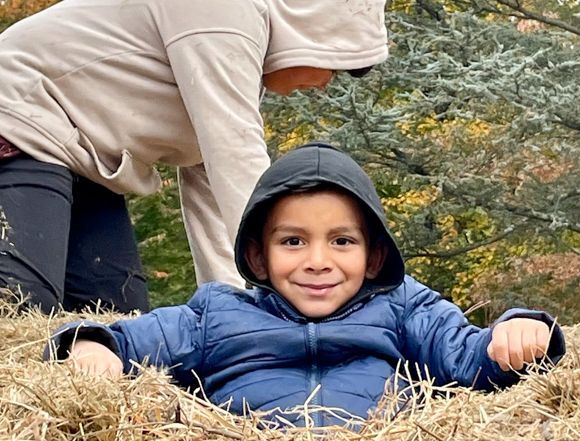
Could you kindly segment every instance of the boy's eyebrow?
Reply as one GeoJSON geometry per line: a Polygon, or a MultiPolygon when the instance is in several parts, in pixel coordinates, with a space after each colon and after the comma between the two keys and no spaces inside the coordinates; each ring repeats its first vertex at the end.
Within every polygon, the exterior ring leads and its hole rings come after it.
{"type": "Polygon", "coordinates": [[[352,233],[354,231],[358,232],[362,234],[365,231],[358,225],[355,224],[351,225],[347,225],[334,228],[329,231],[332,234],[348,233],[352,233]]]}
{"type": "Polygon", "coordinates": [[[271,235],[272,234],[280,232],[292,232],[290,233],[299,232],[305,232],[305,229],[298,227],[290,225],[286,225],[282,224],[283,225],[278,225],[274,227],[271,231],[271,235]]]}
{"type": "MultiPolygon", "coordinates": [[[[305,233],[307,230],[301,227],[281,224],[276,226],[272,229],[271,234],[278,233],[305,233]]],[[[351,233],[354,231],[358,232],[364,235],[364,230],[358,225],[354,224],[352,225],[346,225],[333,228],[328,233],[332,235],[335,234],[351,233]]]]}

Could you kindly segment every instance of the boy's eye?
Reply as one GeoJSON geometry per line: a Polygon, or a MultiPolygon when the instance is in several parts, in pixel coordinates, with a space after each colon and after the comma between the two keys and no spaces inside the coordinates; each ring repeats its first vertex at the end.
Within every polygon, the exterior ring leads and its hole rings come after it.
{"type": "Polygon", "coordinates": [[[298,246],[302,244],[302,242],[300,238],[296,237],[290,237],[292,238],[287,238],[282,241],[282,244],[292,246],[298,246]]]}
{"type": "Polygon", "coordinates": [[[355,243],[354,242],[353,240],[345,237],[341,237],[334,240],[335,244],[341,246],[345,246],[351,244],[355,243]]]}

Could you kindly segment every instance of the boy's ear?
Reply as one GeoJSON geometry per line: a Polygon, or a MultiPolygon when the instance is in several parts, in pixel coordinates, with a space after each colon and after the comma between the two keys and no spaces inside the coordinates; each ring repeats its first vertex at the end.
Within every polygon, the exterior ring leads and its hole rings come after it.
{"type": "Polygon", "coordinates": [[[263,251],[261,245],[254,239],[249,239],[247,247],[245,251],[245,258],[251,270],[255,275],[258,280],[267,280],[268,276],[267,267],[263,251]]]}
{"type": "Polygon", "coordinates": [[[383,265],[388,253],[388,250],[386,246],[374,246],[370,251],[367,262],[367,267],[365,275],[367,279],[371,280],[377,277],[382,269],[383,265]]]}

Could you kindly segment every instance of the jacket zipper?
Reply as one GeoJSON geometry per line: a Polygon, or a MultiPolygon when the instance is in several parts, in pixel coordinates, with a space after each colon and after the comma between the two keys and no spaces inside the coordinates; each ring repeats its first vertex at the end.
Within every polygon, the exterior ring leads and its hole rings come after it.
{"type": "Polygon", "coordinates": [[[328,322],[336,320],[340,320],[361,308],[363,304],[356,304],[351,307],[340,314],[334,316],[330,316],[320,321],[322,323],[328,322]]]}
{"type": "MultiPolygon", "coordinates": [[[[320,382],[320,375],[318,361],[318,348],[316,334],[316,324],[312,322],[308,322],[308,344],[311,356],[311,363],[309,376],[310,392],[311,394],[313,392],[320,382]]],[[[316,428],[322,426],[322,414],[318,411],[310,415],[316,428]]],[[[310,402],[311,405],[316,406],[320,406],[320,390],[317,393],[310,402]]]]}

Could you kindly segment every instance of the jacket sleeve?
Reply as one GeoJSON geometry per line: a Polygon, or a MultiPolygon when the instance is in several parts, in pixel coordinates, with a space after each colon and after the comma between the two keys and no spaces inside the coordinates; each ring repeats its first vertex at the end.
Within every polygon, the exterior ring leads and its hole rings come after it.
{"type": "MultiPolygon", "coordinates": [[[[242,279],[237,274],[232,251],[239,223],[247,201],[258,179],[270,163],[263,137],[263,124],[259,109],[263,57],[267,46],[267,41],[258,41],[247,35],[233,31],[227,32],[212,32],[195,34],[176,40],[168,45],[167,51],[178,86],[194,128],[204,164],[203,169],[192,167],[180,170],[180,191],[186,230],[194,256],[204,269],[198,283],[216,280],[227,282],[243,287],[242,279]],[[219,247],[212,247],[210,238],[219,238],[219,247]],[[201,262],[200,254],[204,256],[201,262]]],[[[262,21],[262,17],[255,17],[257,27],[262,21]]]]}
{"type": "Polygon", "coordinates": [[[137,318],[119,321],[109,326],[87,321],[78,321],[64,325],[55,332],[43,355],[44,360],[68,358],[68,351],[75,340],[82,339],[93,340],[106,346],[118,356],[123,362],[125,374],[133,369],[132,361],[140,364],[144,363],[155,366],[171,368],[171,374],[182,385],[195,384],[195,379],[191,372],[201,365],[202,355],[203,328],[201,324],[202,316],[186,305],[173,307],[161,308],[137,318]]]}
{"type": "Polygon", "coordinates": [[[550,316],[543,312],[519,309],[508,310],[489,328],[482,329],[470,324],[457,306],[443,299],[440,295],[407,276],[404,286],[406,306],[402,318],[401,327],[405,358],[417,364],[422,371],[427,368],[431,377],[435,377],[435,384],[440,385],[456,382],[462,386],[472,386],[476,389],[492,390],[496,387],[506,387],[516,383],[520,377],[517,372],[503,372],[498,364],[490,359],[487,353],[487,347],[491,340],[492,328],[498,323],[515,318],[530,318],[543,321],[554,329],[548,350],[548,356],[553,363],[557,363],[565,352],[563,333],[550,316]]]}

